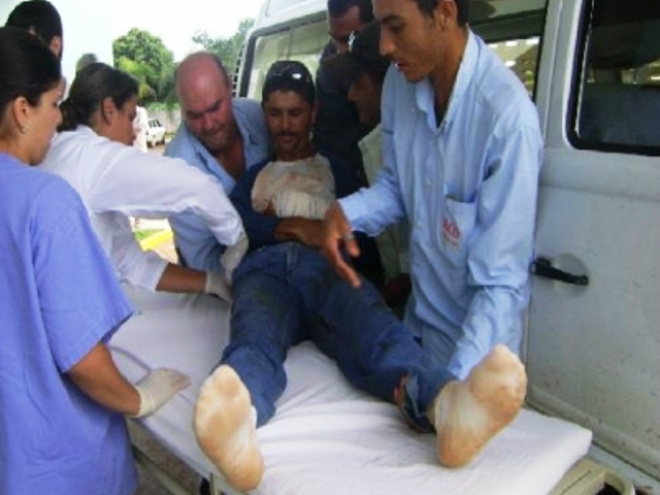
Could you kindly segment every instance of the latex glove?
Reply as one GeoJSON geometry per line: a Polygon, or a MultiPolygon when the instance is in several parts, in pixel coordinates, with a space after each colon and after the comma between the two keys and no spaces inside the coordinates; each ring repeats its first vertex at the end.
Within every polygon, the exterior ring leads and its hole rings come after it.
{"type": "Polygon", "coordinates": [[[140,408],[138,412],[134,417],[143,417],[152,414],[177,393],[190,385],[190,380],[187,376],[175,370],[163,368],[159,368],[151,372],[136,384],[136,388],[140,397],[140,408]]]}
{"type": "Polygon", "coordinates": [[[249,246],[249,242],[244,233],[234,245],[227,247],[221,257],[221,264],[225,272],[225,278],[231,286],[233,273],[240,263],[249,246]]]}
{"type": "Polygon", "coordinates": [[[231,289],[221,273],[217,272],[206,272],[205,293],[215,295],[229,303],[233,302],[233,298],[231,293],[231,289]]]}

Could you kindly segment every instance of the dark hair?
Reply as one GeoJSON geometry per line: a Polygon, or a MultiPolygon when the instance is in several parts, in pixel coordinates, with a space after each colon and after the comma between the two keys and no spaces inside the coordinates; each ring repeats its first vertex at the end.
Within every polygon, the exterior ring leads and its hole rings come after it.
{"type": "Polygon", "coordinates": [[[330,17],[336,18],[344,15],[351,8],[357,6],[359,9],[359,16],[362,23],[370,23],[374,18],[371,0],[328,0],[327,5],[327,10],[330,17]]]}
{"type": "Polygon", "coordinates": [[[93,53],[89,52],[84,54],[80,57],[76,63],[76,73],[80,72],[84,68],[90,64],[98,62],[98,57],[93,53]]]}
{"type": "Polygon", "coordinates": [[[54,6],[46,0],[26,0],[15,7],[7,18],[6,25],[28,30],[34,30],[34,34],[47,44],[49,44],[55,36],[63,37],[63,29],[60,15],[54,6]]]}
{"type": "MultiPolygon", "coordinates": [[[[457,22],[460,26],[464,26],[468,23],[469,11],[468,6],[470,1],[466,0],[453,0],[457,8],[457,22]]],[[[423,14],[429,17],[434,17],[434,11],[440,0],[414,0],[418,7],[423,14]]]]}
{"type": "Polygon", "coordinates": [[[262,90],[262,103],[265,102],[270,94],[275,91],[294,91],[304,98],[308,103],[313,104],[315,101],[315,87],[311,73],[303,63],[293,60],[284,60],[273,63],[267,72],[262,90]]]}
{"type": "Polygon", "coordinates": [[[25,97],[31,106],[36,106],[40,103],[41,95],[57,86],[61,80],[61,68],[59,61],[52,52],[41,40],[24,30],[13,27],[1,27],[0,33],[0,119],[2,118],[8,105],[18,97],[25,97]]]}
{"type": "Polygon", "coordinates": [[[58,130],[71,130],[82,124],[90,126],[92,117],[105,99],[110,97],[117,108],[122,108],[126,101],[138,94],[138,83],[131,75],[105,64],[97,62],[86,66],[78,72],[71,86],[68,97],[60,106],[63,121],[58,130]]]}

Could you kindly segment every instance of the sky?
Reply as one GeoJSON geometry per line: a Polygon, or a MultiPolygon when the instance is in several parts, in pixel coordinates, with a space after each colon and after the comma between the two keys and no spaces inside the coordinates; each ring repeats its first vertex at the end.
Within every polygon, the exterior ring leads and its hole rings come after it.
{"type": "Polygon", "coordinates": [[[238,29],[239,22],[246,18],[256,18],[264,0],[112,0],[112,18],[110,28],[113,39],[126,34],[133,27],[143,29],[161,38],[166,47],[173,52],[175,61],[179,61],[190,52],[201,48],[192,42],[192,37],[196,31],[207,31],[212,38],[232,36],[238,29]]]}

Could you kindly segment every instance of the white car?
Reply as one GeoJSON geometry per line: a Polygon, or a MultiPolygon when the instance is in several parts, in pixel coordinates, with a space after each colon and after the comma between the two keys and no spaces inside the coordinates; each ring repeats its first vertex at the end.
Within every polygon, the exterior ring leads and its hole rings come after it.
{"type": "Polygon", "coordinates": [[[148,126],[146,130],[146,139],[148,147],[152,147],[156,145],[165,143],[165,127],[160,123],[158,119],[150,118],[148,121],[148,126]]]}

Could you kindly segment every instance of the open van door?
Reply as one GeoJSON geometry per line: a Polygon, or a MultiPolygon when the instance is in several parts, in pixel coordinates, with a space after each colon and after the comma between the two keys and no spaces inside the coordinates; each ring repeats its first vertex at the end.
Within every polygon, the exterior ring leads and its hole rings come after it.
{"type": "Polygon", "coordinates": [[[526,355],[530,381],[529,402],[537,408],[572,420],[593,429],[596,444],[633,464],[657,481],[660,475],[660,233],[660,2],[643,0],[549,1],[536,95],[546,142],[540,193],[532,299],[529,313],[526,355]]]}

